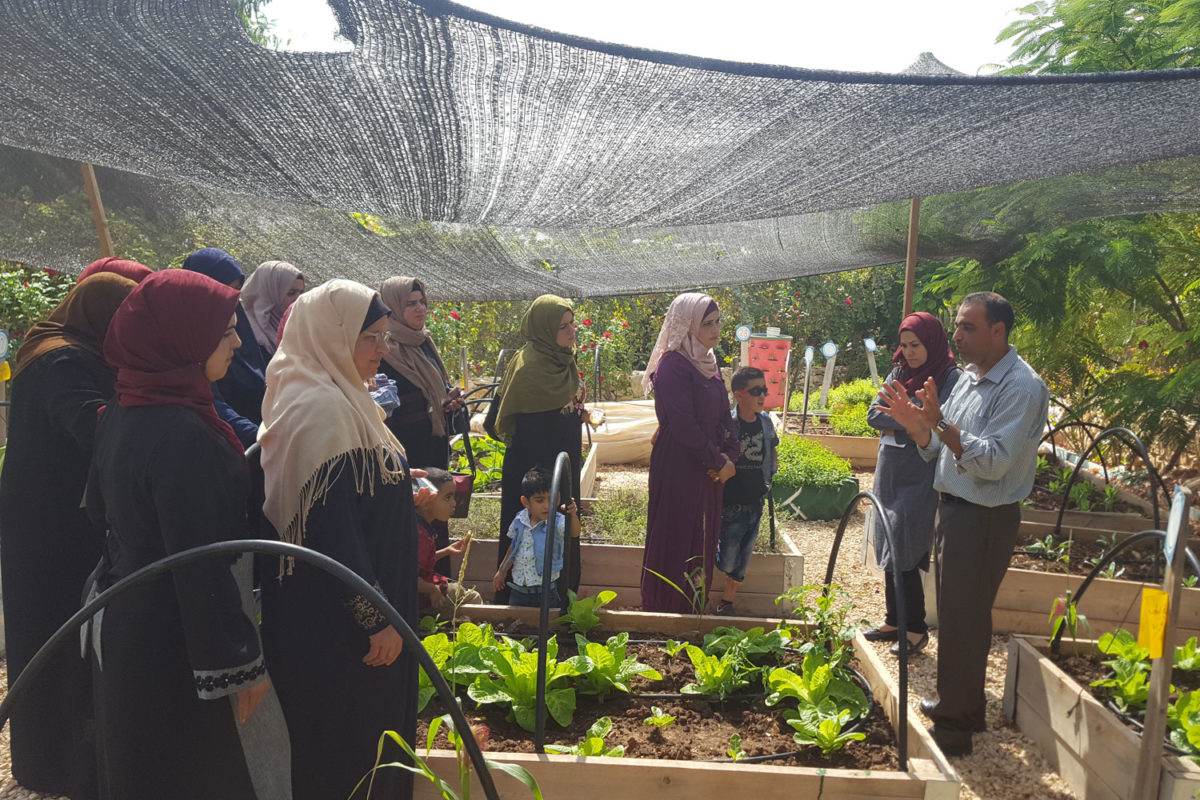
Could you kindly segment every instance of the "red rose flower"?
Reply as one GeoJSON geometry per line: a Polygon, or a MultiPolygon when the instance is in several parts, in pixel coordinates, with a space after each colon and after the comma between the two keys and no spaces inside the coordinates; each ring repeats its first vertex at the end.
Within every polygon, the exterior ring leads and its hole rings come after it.
{"type": "Polygon", "coordinates": [[[613,338],[611,332],[605,332],[604,334],[604,338],[609,339],[613,338]]]}
{"type": "Polygon", "coordinates": [[[850,297],[845,298],[845,302],[847,306],[851,306],[852,305],[852,301],[850,297]]]}
{"type": "Polygon", "coordinates": [[[621,325],[624,329],[629,327],[629,325],[627,321],[621,321],[621,325]]]}
{"type": "Polygon", "coordinates": [[[582,324],[586,326],[591,326],[593,321],[589,318],[583,320],[582,324]]]}
{"type": "Polygon", "coordinates": [[[52,277],[56,276],[58,273],[58,271],[53,269],[48,268],[44,268],[44,272],[47,276],[52,277]]]}
{"type": "Polygon", "coordinates": [[[459,320],[460,316],[456,311],[451,311],[450,313],[450,317],[456,321],[459,320]]]}

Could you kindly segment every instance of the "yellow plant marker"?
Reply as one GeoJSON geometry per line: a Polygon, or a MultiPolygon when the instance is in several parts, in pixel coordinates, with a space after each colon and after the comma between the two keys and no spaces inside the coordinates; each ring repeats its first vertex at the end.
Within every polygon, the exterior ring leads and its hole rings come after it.
{"type": "Polygon", "coordinates": [[[0,362],[0,381],[6,381],[10,379],[12,374],[10,363],[6,360],[0,362]]]}
{"type": "Polygon", "coordinates": [[[1138,644],[1148,649],[1150,659],[1162,658],[1169,599],[1168,594],[1160,589],[1145,586],[1142,591],[1142,596],[1139,626],[1138,644]]]}

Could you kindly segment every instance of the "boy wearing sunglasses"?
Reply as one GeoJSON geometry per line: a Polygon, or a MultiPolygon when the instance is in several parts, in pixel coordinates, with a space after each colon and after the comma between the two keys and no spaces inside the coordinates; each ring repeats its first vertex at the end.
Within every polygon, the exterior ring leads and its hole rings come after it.
{"type": "Polygon", "coordinates": [[[763,409],[768,390],[763,371],[754,367],[742,367],[732,377],[731,386],[736,404],[732,412],[737,425],[741,453],[735,464],[736,472],[724,485],[722,523],[718,547],[717,566],[726,576],[724,591],[715,614],[733,616],[735,595],[745,578],[746,568],[753,552],[762,516],[763,502],[777,468],[776,449],[779,441],[770,417],[763,409]]]}

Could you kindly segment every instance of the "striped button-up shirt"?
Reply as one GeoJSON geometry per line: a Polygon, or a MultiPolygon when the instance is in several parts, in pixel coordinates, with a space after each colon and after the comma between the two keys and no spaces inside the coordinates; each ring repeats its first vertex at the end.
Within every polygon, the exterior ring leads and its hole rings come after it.
{"type": "Polygon", "coordinates": [[[1031,492],[1036,470],[1037,448],[1047,421],[1049,397],[1047,387],[1038,375],[1010,345],[1008,353],[981,378],[975,365],[968,365],[948,398],[942,401],[942,415],[961,430],[962,456],[957,458],[949,448],[944,446],[934,430],[929,444],[919,449],[926,460],[937,459],[933,488],[983,506],[994,507],[1021,501],[1031,492]]]}

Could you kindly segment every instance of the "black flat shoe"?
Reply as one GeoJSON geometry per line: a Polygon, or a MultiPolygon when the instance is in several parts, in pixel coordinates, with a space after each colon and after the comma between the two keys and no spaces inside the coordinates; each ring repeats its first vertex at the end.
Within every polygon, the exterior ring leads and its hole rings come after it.
{"type": "MultiPolygon", "coordinates": [[[[929,638],[927,632],[921,634],[921,637],[915,642],[908,641],[908,653],[911,655],[921,651],[928,643],[929,638]]],[[[891,654],[899,656],[900,652],[900,643],[898,640],[890,649],[891,654]]]]}
{"type": "Polygon", "coordinates": [[[938,701],[933,698],[925,698],[920,701],[919,708],[920,712],[931,719],[938,705],[938,701]]]}
{"type": "Polygon", "coordinates": [[[865,639],[869,641],[895,642],[898,638],[898,628],[894,628],[890,630],[885,630],[878,627],[863,631],[862,634],[865,639]]]}

